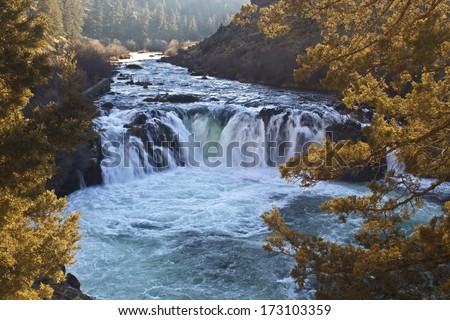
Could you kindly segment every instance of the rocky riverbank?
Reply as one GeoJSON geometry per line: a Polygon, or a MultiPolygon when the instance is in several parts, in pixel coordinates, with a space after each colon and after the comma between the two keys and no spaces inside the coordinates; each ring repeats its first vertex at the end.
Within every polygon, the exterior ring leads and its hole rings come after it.
{"type": "MultiPolygon", "coordinates": [[[[100,166],[103,156],[101,149],[101,143],[99,138],[87,144],[81,144],[76,147],[74,152],[58,152],[56,155],[56,162],[58,169],[56,175],[48,181],[47,186],[48,190],[54,190],[58,197],[62,197],[67,196],[76,191],[84,187],[99,185],[103,183],[102,175],[100,166]]],[[[103,79],[93,86],[83,92],[83,98],[92,100],[110,91],[111,87],[111,78],[103,79]]]]}
{"type": "Polygon", "coordinates": [[[70,273],[66,273],[65,267],[63,265],[62,270],[65,275],[65,280],[60,283],[56,283],[49,279],[44,277],[36,280],[32,287],[37,288],[42,284],[49,285],[53,290],[53,295],[51,300],[95,300],[95,298],[84,294],[81,290],[81,285],[77,277],[70,273]]]}
{"type": "MultiPolygon", "coordinates": [[[[281,36],[274,39],[267,38],[259,31],[255,21],[243,27],[232,24],[220,28],[215,34],[196,45],[185,50],[181,50],[176,56],[164,58],[163,61],[189,68],[193,73],[216,76],[246,82],[308,90],[324,90],[318,81],[325,73],[320,71],[303,82],[296,82],[293,75],[293,70],[298,67],[296,60],[297,55],[305,52],[307,48],[318,43],[320,39],[320,29],[318,25],[310,21],[299,21],[290,21],[291,32],[287,35],[281,36]]],[[[276,0],[253,0],[252,3],[262,6],[273,4],[276,0]]]]}

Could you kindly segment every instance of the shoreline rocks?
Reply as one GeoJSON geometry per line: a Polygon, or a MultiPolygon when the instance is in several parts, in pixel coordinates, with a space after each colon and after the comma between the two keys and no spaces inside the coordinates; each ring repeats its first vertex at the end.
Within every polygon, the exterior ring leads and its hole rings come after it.
{"type": "Polygon", "coordinates": [[[101,168],[101,162],[103,159],[100,138],[88,145],[81,144],[77,146],[75,151],[71,153],[65,152],[58,152],[56,155],[56,163],[58,167],[56,175],[47,182],[47,189],[51,190],[55,190],[56,195],[59,197],[67,196],[85,186],[88,187],[102,184],[103,180],[101,168]]]}
{"type": "Polygon", "coordinates": [[[66,276],[65,280],[60,283],[56,283],[52,280],[46,277],[38,278],[34,283],[32,287],[36,289],[42,284],[48,285],[54,290],[51,300],[95,300],[95,298],[85,294],[81,290],[81,285],[77,277],[70,273],[66,273],[65,266],[60,267],[66,276]]]}

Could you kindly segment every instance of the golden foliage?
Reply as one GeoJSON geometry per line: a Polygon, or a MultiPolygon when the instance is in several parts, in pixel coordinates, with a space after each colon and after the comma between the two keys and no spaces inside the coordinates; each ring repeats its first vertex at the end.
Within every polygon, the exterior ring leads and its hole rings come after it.
{"type": "MultiPolygon", "coordinates": [[[[342,94],[343,101],[349,109],[369,108],[376,114],[370,126],[363,131],[369,140],[354,142],[325,142],[320,146],[313,146],[299,158],[291,159],[280,168],[283,177],[290,181],[299,181],[302,186],[310,187],[319,181],[337,180],[347,174],[381,162],[388,156],[395,156],[405,167],[405,172],[388,172],[384,180],[371,182],[369,186],[371,194],[360,197],[354,196],[329,200],[320,208],[338,215],[344,223],[351,214],[363,216],[363,223],[356,239],[356,245],[341,246],[299,233],[287,227],[276,208],[262,217],[274,233],[266,246],[269,251],[292,255],[298,264],[293,271],[294,278],[302,286],[308,274],[313,273],[318,281],[317,298],[449,298],[450,253],[449,232],[450,211],[448,201],[444,207],[446,214],[435,213],[438,217],[408,233],[401,229],[409,218],[423,202],[422,198],[450,179],[450,25],[449,20],[450,2],[440,0],[332,0],[281,0],[273,5],[259,10],[259,27],[269,38],[289,31],[287,19],[311,19],[322,25],[322,41],[296,58],[300,68],[294,72],[297,79],[304,79],[323,66],[329,71],[321,83],[328,88],[342,94]],[[429,187],[423,188],[415,177],[436,179],[429,187]]],[[[245,11],[236,19],[242,21],[257,16],[254,7],[250,13],[245,11]]]]}
{"type": "Polygon", "coordinates": [[[22,111],[31,96],[31,88],[44,81],[49,74],[47,59],[46,45],[44,41],[44,26],[37,16],[28,15],[32,1],[26,0],[0,1],[0,19],[3,28],[0,38],[0,262],[0,299],[39,299],[52,297],[52,289],[42,284],[37,290],[31,287],[38,277],[46,276],[56,281],[64,280],[61,266],[72,263],[79,238],[78,227],[78,214],[65,214],[66,199],[57,199],[54,193],[45,190],[45,184],[55,171],[54,158],[55,148],[46,132],[44,123],[23,116],[22,111]]]}

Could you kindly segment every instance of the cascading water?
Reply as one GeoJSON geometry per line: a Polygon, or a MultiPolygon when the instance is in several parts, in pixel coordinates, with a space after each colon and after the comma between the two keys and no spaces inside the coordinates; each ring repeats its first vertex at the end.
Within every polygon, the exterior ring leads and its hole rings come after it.
{"type": "Polygon", "coordinates": [[[110,95],[103,97],[97,104],[112,103],[113,108],[103,108],[95,124],[102,138],[104,157],[102,167],[105,186],[83,189],[69,197],[69,210],[81,211],[82,247],[77,256],[78,264],[70,269],[81,281],[83,291],[100,299],[303,299],[312,297],[313,287],[309,284],[302,290],[298,289],[288,274],[294,263],[290,259],[269,255],[261,248],[268,231],[259,217],[275,203],[288,215],[290,224],[305,232],[314,233],[335,242],[350,242],[359,223],[339,224],[336,218],[320,212],[319,203],[336,195],[365,194],[364,185],[346,183],[320,184],[313,190],[303,190],[280,179],[276,166],[309,144],[323,140],[325,128],[340,117],[330,106],[329,97],[216,79],[205,80],[190,76],[186,69],[158,62],[154,59],[142,60],[143,55],[135,55],[133,63],[140,63],[143,70],[125,69],[126,61],[121,65],[110,95]],[[182,94],[194,97],[195,102],[183,103],[157,101],[154,97],[169,97],[182,94]],[[148,79],[154,84],[147,88],[127,84],[131,76],[134,80],[148,79]]]}
{"type": "Polygon", "coordinates": [[[205,165],[205,157],[215,157],[210,148],[214,147],[217,155],[213,166],[242,167],[268,167],[284,163],[287,159],[303,149],[306,144],[315,142],[320,143],[324,138],[324,128],[331,120],[311,112],[291,109],[281,110],[274,108],[257,108],[250,110],[246,108],[235,108],[224,110],[219,110],[203,107],[188,111],[174,107],[174,110],[122,110],[116,109],[107,115],[97,119],[97,124],[101,126],[102,144],[106,156],[102,164],[105,184],[118,183],[134,180],[163,169],[168,169],[180,166],[205,165]],[[217,152],[218,147],[221,151],[217,152]]]}

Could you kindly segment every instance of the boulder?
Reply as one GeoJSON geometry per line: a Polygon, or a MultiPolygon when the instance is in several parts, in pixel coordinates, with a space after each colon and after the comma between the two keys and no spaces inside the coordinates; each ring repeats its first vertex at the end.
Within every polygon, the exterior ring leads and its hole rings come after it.
{"type": "Polygon", "coordinates": [[[135,70],[139,70],[143,69],[143,67],[139,65],[135,64],[130,64],[126,65],[127,70],[128,69],[135,70]]]}
{"type": "Polygon", "coordinates": [[[107,93],[111,90],[111,79],[109,78],[104,78],[96,84],[83,92],[82,95],[84,99],[94,99],[99,97],[107,93]]]}
{"type": "Polygon", "coordinates": [[[141,86],[145,88],[149,88],[147,87],[152,86],[152,83],[148,81],[138,81],[134,83],[134,85],[141,86]]]}
{"type": "Polygon", "coordinates": [[[327,139],[331,141],[335,142],[343,140],[350,140],[356,142],[360,140],[367,141],[367,138],[363,135],[362,131],[362,127],[360,123],[352,120],[348,120],[342,123],[334,123],[326,128],[327,135],[327,139]]]}
{"type": "Polygon", "coordinates": [[[114,107],[113,103],[109,102],[107,102],[103,104],[102,103],[101,108],[106,110],[110,110],[114,107]]]}
{"type": "Polygon", "coordinates": [[[164,95],[158,95],[154,97],[151,97],[144,99],[144,102],[161,102],[180,103],[191,103],[200,101],[200,99],[198,96],[187,94],[180,94],[172,95],[166,94],[164,95]]]}
{"type": "Polygon", "coordinates": [[[141,112],[135,116],[130,124],[126,124],[125,123],[124,128],[130,129],[136,127],[142,126],[146,124],[148,120],[148,116],[145,114],[141,112]]]}
{"type": "Polygon", "coordinates": [[[144,145],[148,144],[150,140],[149,140],[146,129],[139,127],[133,127],[128,130],[128,134],[131,136],[132,136],[136,137],[140,139],[144,145]]]}
{"type": "Polygon", "coordinates": [[[198,96],[193,95],[179,94],[180,95],[176,95],[168,96],[167,101],[173,103],[190,103],[197,102],[200,100],[198,96]]]}

